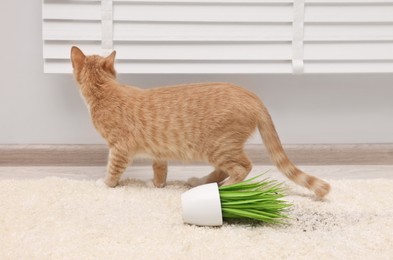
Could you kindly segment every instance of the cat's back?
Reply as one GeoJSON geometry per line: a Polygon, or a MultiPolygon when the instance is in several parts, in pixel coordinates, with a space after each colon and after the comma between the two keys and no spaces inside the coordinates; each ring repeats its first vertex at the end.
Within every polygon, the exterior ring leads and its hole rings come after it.
{"type": "Polygon", "coordinates": [[[230,83],[222,82],[208,82],[204,83],[200,83],[182,84],[170,86],[159,87],[145,90],[146,96],[148,96],[150,100],[160,100],[162,101],[174,99],[179,102],[186,101],[184,102],[201,103],[208,102],[212,103],[231,104],[239,102],[243,104],[247,102],[251,105],[257,105],[260,103],[260,99],[253,93],[239,86],[230,83]]]}
{"type": "Polygon", "coordinates": [[[181,122],[192,122],[204,127],[213,122],[220,124],[224,122],[236,122],[239,124],[249,124],[253,125],[257,120],[263,105],[259,98],[253,93],[241,87],[228,83],[215,82],[211,83],[204,83],[186,84],[162,87],[147,89],[143,91],[139,106],[148,114],[155,114],[154,118],[161,117],[166,120],[170,119],[181,122]]]}

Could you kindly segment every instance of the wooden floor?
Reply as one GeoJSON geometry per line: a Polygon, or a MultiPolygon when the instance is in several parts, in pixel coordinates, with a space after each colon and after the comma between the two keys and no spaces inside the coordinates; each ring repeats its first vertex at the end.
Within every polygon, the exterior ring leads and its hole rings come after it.
{"type": "MultiPolygon", "coordinates": [[[[103,166],[107,163],[108,148],[104,145],[0,145],[0,167],[3,166],[103,166]]],[[[320,144],[316,145],[283,145],[290,159],[297,164],[302,165],[393,165],[393,144],[320,144]]],[[[263,144],[259,145],[246,145],[245,150],[254,164],[269,164],[271,163],[263,144]]],[[[149,165],[150,161],[136,161],[135,164],[140,165],[149,165]]],[[[176,162],[171,163],[181,165],[182,163],[176,162]]]]}
{"type": "MultiPolygon", "coordinates": [[[[108,150],[105,145],[0,145],[0,179],[21,179],[40,178],[52,176],[76,179],[85,179],[92,180],[101,178],[105,175],[108,150]]],[[[307,173],[326,179],[353,179],[376,178],[393,178],[393,144],[343,144],[338,145],[285,145],[284,147],[291,160],[307,173]]],[[[263,145],[247,145],[245,149],[255,166],[250,175],[254,175],[272,169],[269,174],[276,179],[283,179],[282,175],[272,166],[263,145]]],[[[194,164],[186,165],[180,162],[170,162],[168,180],[185,180],[191,177],[201,177],[209,173],[213,169],[205,164],[194,164]]],[[[148,181],[152,176],[151,163],[148,159],[144,161],[137,161],[127,169],[124,178],[134,178],[148,181]]]]}
{"type": "MultiPolygon", "coordinates": [[[[0,179],[33,179],[49,177],[58,177],[82,180],[95,180],[104,177],[106,168],[104,166],[88,167],[41,167],[0,167],[0,179]]],[[[362,179],[385,178],[393,179],[393,165],[320,165],[318,166],[298,166],[304,171],[318,177],[326,179],[362,179]]],[[[201,177],[209,173],[212,168],[208,166],[185,165],[181,166],[169,166],[168,181],[179,180],[184,181],[191,177],[201,177]]],[[[122,177],[125,178],[131,178],[143,180],[150,180],[152,177],[152,171],[151,167],[143,166],[130,166],[122,177]]],[[[281,180],[285,179],[281,173],[279,173],[275,167],[267,165],[254,165],[253,169],[249,176],[253,176],[271,169],[268,174],[274,179],[281,180]]]]}

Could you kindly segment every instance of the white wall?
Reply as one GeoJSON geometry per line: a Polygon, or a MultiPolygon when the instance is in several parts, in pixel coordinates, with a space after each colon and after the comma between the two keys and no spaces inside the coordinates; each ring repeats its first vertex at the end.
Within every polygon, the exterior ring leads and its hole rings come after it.
{"type": "MultiPolygon", "coordinates": [[[[372,75],[307,75],[303,76],[283,75],[211,75],[120,75],[120,80],[145,87],[189,82],[210,81],[227,81],[241,85],[257,93],[264,101],[270,110],[283,143],[393,143],[393,75],[381,74],[372,75]]],[[[0,19],[1,42],[0,81],[0,144],[19,144],[38,143],[52,144],[103,143],[93,128],[82,100],[71,75],[44,74],[42,70],[41,13],[41,1],[31,1],[16,0],[12,1],[0,1],[1,14],[0,19]]],[[[259,142],[257,137],[253,142],[259,142]]]]}

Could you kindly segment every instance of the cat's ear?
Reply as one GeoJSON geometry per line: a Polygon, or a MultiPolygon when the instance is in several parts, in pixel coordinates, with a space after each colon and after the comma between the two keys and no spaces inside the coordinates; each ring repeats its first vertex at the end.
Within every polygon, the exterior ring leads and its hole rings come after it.
{"type": "Polygon", "coordinates": [[[105,63],[109,66],[114,66],[115,59],[116,55],[116,51],[113,51],[110,55],[105,58],[105,63]]]}
{"type": "Polygon", "coordinates": [[[71,49],[71,59],[73,68],[77,70],[81,70],[83,66],[86,57],[84,54],[78,47],[74,46],[71,49]]]}
{"type": "Polygon", "coordinates": [[[105,58],[104,59],[104,69],[114,75],[116,74],[114,67],[114,64],[116,55],[116,51],[113,51],[110,55],[105,58]]]}

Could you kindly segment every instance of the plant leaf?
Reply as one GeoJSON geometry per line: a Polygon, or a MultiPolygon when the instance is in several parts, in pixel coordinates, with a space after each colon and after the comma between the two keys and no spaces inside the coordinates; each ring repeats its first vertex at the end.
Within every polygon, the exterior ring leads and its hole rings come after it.
{"type": "Polygon", "coordinates": [[[282,183],[267,178],[260,179],[265,174],[264,173],[255,177],[236,184],[225,186],[219,188],[223,218],[245,218],[252,219],[268,223],[282,223],[284,219],[288,218],[286,211],[293,205],[282,199],[285,195],[285,190],[282,183]],[[262,180],[256,181],[258,179],[262,180]]]}

